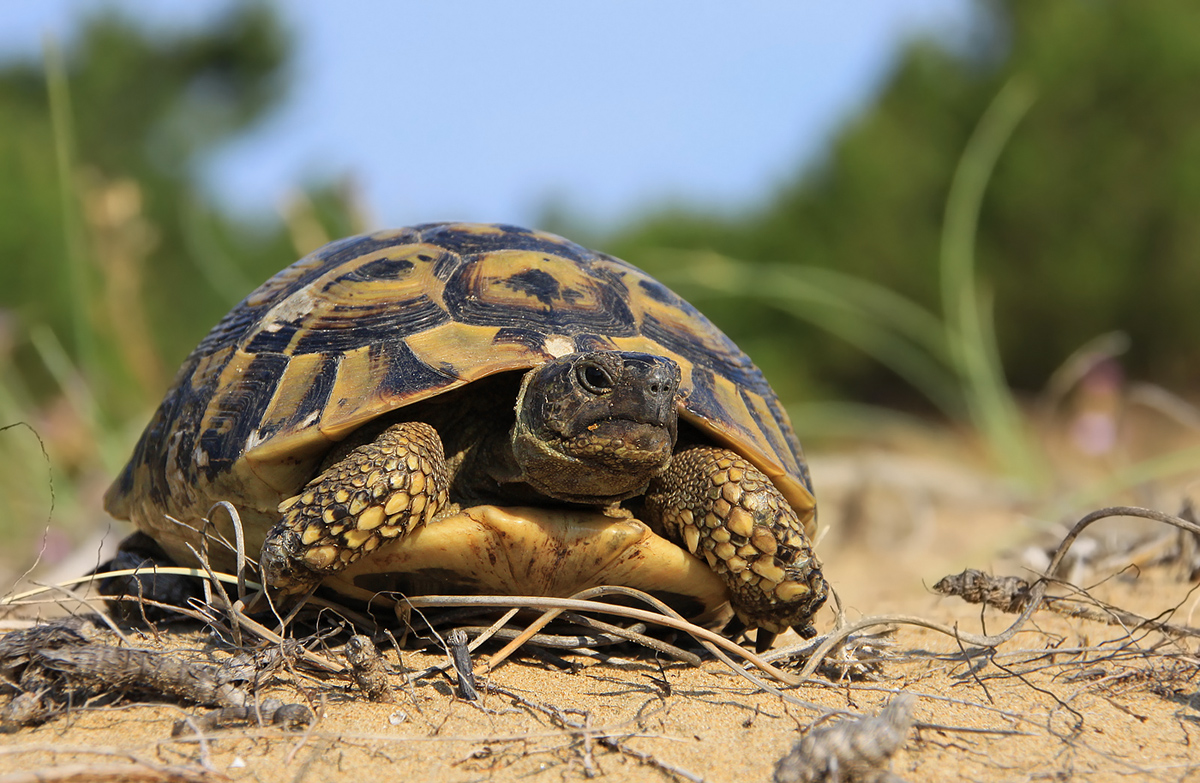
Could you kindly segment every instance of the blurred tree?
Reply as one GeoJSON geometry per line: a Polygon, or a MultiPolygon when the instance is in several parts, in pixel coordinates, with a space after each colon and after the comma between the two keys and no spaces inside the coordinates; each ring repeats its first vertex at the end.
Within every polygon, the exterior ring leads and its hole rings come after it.
{"type": "Polygon", "coordinates": [[[214,322],[257,284],[298,257],[297,245],[357,230],[351,194],[335,183],[296,194],[286,216],[251,223],[230,214],[200,188],[198,174],[213,152],[266,117],[282,98],[290,43],[274,10],[266,3],[240,3],[203,28],[171,31],[146,29],[129,19],[108,13],[85,20],[67,52],[49,42],[44,61],[0,64],[0,282],[0,429],[0,528],[21,562],[31,561],[35,550],[20,551],[21,531],[44,521],[54,525],[100,514],[98,494],[121,464],[180,361],[214,322]]]}
{"type": "MultiPolygon", "coordinates": [[[[211,203],[198,184],[198,174],[211,153],[266,117],[282,98],[290,45],[275,12],[267,4],[237,4],[205,28],[172,32],[146,30],[124,17],[106,13],[86,21],[68,53],[48,47],[46,63],[11,62],[0,70],[0,215],[0,307],[15,314],[14,359],[33,399],[53,394],[61,382],[47,376],[46,341],[61,343],[65,357],[82,372],[99,409],[119,419],[158,401],[176,365],[210,325],[254,285],[296,258],[287,224],[245,225],[211,203]]],[[[335,187],[311,199],[340,231],[349,207],[335,187]]]]}
{"type": "MultiPolygon", "coordinates": [[[[1192,97],[1200,78],[1200,5],[1162,0],[1133,4],[1110,0],[979,0],[974,27],[961,39],[915,40],[904,53],[875,101],[841,131],[823,160],[792,177],[763,208],[725,217],[676,208],[647,218],[605,243],[608,250],[653,266],[652,247],[713,250],[744,261],[808,265],[840,270],[883,284],[936,312],[940,311],[937,265],[948,190],[963,149],[989,103],[1015,77],[1032,86],[1037,100],[1001,154],[984,200],[976,239],[979,279],[994,296],[997,336],[1008,377],[1017,388],[1039,389],[1064,358],[1095,335],[1121,328],[1133,338],[1127,364],[1135,374],[1179,387],[1200,383],[1200,310],[1195,305],[1200,226],[1200,105],[1192,97]]],[[[780,313],[733,303],[702,303],[779,381],[786,396],[819,394],[892,403],[915,400],[892,375],[864,354],[780,313]],[[782,328],[795,336],[785,342],[776,338],[782,328]]]]}

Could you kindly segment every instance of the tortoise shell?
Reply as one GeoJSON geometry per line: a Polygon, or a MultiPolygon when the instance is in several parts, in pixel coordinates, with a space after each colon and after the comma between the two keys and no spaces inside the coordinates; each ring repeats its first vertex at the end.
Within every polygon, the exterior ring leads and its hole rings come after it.
{"type": "Polygon", "coordinates": [[[739,452],[773,480],[812,533],[815,509],[806,463],[784,410],[759,370],[736,345],[690,304],[632,265],[549,234],[504,225],[432,224],[342,239],[317,250],[269,279],[222,319],[188,357],[136,447],[131,460],[106,495],[105,506],[114,516],[130,519],[161,542],[173,557],[189,559],[184,542],[199,545],[193,528],[216,501],[231,500],[239,509],[253,552],[279,517],[276,506],[310,479],[329,446],[381,415],[501,372],[529,369],[566,353],[610,349],[663,355],[677,362],[682,372],[680,416],[714,440],[739,452]]]}

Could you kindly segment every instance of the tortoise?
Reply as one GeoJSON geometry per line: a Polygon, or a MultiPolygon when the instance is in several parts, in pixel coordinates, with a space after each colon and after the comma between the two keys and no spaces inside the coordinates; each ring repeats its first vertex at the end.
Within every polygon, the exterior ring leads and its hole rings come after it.
{"type": "MultiPolygon", "coordinates": [[[[194,563],[209,524],[232,541],[231,523],[209,509],[222,500],[238,510],[249,552],[260,554],[265,583],[282,595],[302,593],[322,582],[344,591],[564,593],[609,581],[647,589],[712,620],[725,604],[762,644],[790,626],[810,636],[812,617],[828,592],[812,543],[816,509],[802,449],[775,394],[752,361],[694,307],[634,266],[546,233],[511,226],[443,223],[375,233],[334,241],[276,274],[227,314],[187,358],[125,467],[105,496],[105,509],[152,537],[176,563],[194,563]]],[[[231,556],[212,546],[213,565],[229,568],[231,556]]]]}

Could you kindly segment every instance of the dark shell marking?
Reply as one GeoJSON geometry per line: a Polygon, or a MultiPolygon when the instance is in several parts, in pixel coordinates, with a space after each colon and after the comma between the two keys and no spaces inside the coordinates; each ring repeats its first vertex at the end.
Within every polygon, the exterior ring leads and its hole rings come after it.
{"type": "MultiPolygon", "coordinates": [[[[203,517],[214,500],[236,496],[271,520],[279,500],[297,492],[329,445],[382,414],[498,372],[526,369],[575,350],[612,349],[666,355],[681,365],[682,417],[753,462],[777,485],[811,531],[814,519],[810,480],[799,444],[776,396],[748,357],[691,305],[631,265],[548,234],[508,226],[433,224],[339,240],[296,262],[263,284],[221,320],[187,359],[127,465],[106,496],[106,506],[115,516],[135,519],[143,529],[165,530],[161,509],[183,520],[203,517]]],[[[247,525],[254,546],[266,532],[247,525]]]]}

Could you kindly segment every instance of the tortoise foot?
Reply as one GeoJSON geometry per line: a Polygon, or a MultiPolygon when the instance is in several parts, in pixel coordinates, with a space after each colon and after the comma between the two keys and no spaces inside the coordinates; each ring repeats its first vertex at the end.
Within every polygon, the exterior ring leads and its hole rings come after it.
{"type": "Polygon", "coordinates": [[[270,530],[262,549],[263,573],[268,585],[288,592],[302,592],[328,574],[336,572],[377,549],[384,542],[396,538],[429,521],[447,504],[447,479],[441,440],[432,426],[423,422],[403,422],[384,429],[374,440],[354,448],[302,488],[300,493],[279,505],[283,519],[270,530]]]}
{"type": "Polygon", "coordinates": [[[666,472],[652,482],[646,497],[647,514],[661,525],[668,536],[705,561],[726,582],[731,594],[731,606],[746,626],[760,628],[760,634],[784,632],[788,627],[810,628],[812,616],[826,600],[828,589],[802,520],[766,475],[731,450],[700,445],[677,452],[666,472]]]}

